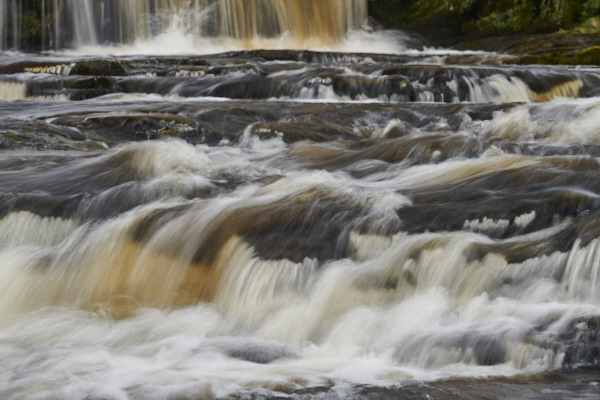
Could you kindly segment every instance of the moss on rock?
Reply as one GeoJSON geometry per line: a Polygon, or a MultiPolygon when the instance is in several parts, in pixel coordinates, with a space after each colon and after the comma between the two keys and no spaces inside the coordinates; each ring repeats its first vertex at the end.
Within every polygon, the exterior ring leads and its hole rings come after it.
{"type": "Polygon", "coordinates": [[[527,55],[519,57],[514,61],[517,64],[538,64],[561,65],[600,65],[600,46],[595,46],[593,47],[587,48],[580,51],[558,52],[543,54],[527,55]]]}
{"type": "Polygon", "coordinates": [[[505,36],[516,35],[545,34],[567,30],[581,33],[600,34],[600,24],[598,20],[600,13],[600,0],[590,0],[584,2],[577,0],[566,0],[541,2],[536,0],[500,0],[492,2],[487,0],[369,0],[369,15],[387,28],[402,29],[419,33],[433,44],[445,46],[452,45],[460,41],[473,40],[501,35],[505,36]]]}
{"type": "Polygon", "coordinates": [[[456,44],[454,48],[460,50],[482,50],[507,54],[513,56],[506,59],[504,63],[521,64],[575,65],[600,65],[600,35],[590,34],[575,34],[566,32],[541,35],[530,35],[504,36],[465,41],[456,44]]]}

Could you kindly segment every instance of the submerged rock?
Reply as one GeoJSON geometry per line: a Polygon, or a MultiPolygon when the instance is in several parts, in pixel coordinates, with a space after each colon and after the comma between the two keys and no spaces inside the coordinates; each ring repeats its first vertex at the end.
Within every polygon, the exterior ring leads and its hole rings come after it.
{"type": "Polygon", "coordinates": [[[112,78],[103,75],[76,81],[72,86],[73,90],[70,94],[70,100],[83,100],[101,96],[112,93],[116,93],[122,90],[120,85],[115,82],[112,78]]]}
{"type": "Polygon", "coordinates": [[[564,365],[570,367],[585,367],[600,368],[600,316],[595,316],[591,317],[584,317],[575,319],[559,334],[559,339],[565,343],[565,354],[564,365]]]}
{"type": "Polygon", "coordinates": [[[221,353],[229,357],[260,364],[268,364],[277,360],[287,358],[299,358],[298,354],[290,347],[273,342],[255,339],[245,339],[230,337],[223,337],[210,340],[200,345],[196,350],[198,353],[213,352],[221,353]]]}

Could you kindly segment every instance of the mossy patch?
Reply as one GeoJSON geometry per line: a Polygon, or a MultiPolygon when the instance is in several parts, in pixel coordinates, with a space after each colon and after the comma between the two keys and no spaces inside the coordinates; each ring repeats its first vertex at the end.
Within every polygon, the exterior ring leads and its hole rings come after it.
{"type": "Polygon", "coordinates": [[[369,0],[369,15],[387,28],[396,28],[417,32],[435,45],[450,46],[465,40],[476,40],[501,35],[520,35],[543,34],[566,31],[572,33],[600,34],[600,0],[567,0],[542,2],[533,0],[500,0],[496,1],[482,0],[369,0]]]}
{"type": "Polygon", "coordinates": [[[574,27],[573,32],[577,33],[586,34],[600,34],[600,17],[595,17],[587,20],[575,28],[574,27]]]}
{"type": "Polygon", "coordinates": [[[150,131],[142,132],[139,131],[134,133],[138,136],[146,138],[148,140],[152,140],[161,138],[166,137],[179,137],[180,135],[179,131],[180,127],[171,126],[173,127],[164,127],[154,131],[150,131]]]}
{"type": "Polygon", "coordinates": [[[514,56],[508,58],[503,62],[511,64],[536,64],[559,65],[600,65],[600,35],[590,34],[577,34],[566,32],[538,35],[502,36],[462,42],[455,45],[454,48],[460,50],[481,50],[506,54],[514,56]]]}
{"type": "Polygon", "coordinates": [[[544,54],[526,55],[518,58],[514,63],[521,64],[537,64],[560,65],[600,65],[600,46],[595,46],[587,48],[580,51],[570,52],[555,52],[544,54]]]}
{"type": "Polygon", "coordinates": [[[3,136],[8,139],[10,139],[16,141],[23,141],[28,139],[26,138],[15,134],[9,133],[3,133],[3,136]]]}

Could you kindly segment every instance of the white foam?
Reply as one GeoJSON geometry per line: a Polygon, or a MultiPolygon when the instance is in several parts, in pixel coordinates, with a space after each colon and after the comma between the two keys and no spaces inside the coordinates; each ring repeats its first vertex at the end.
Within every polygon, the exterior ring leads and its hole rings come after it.
{"type": "Polygon", "coordinates": [[[600,120],[600,104],[596,98],[590,99],[568,100],[562,99],[543,104],[532,106],[525,105],[513,107],[506,111],[495,112],[492,120],[468,124],[463,128],[479,131],[487,136],[503,138],[514,141],[535,141],[541,143],[564,145],[575,144],[589,144],[596,145],[600,144],[600,129],[598,128],[600,120]]]}
{"type": "Polygon", "coordinates": [[[83,45],[74,50],[64,50],[63,55],[100,55],[109,54],[117,56],[128,55],[202,55],[250,49],[309,49],[315,51],[332,51],[350,53],[365,52],[385,54],[400,54],[406,51],[407,47],[399,38],[400,32],[371,32],[360,30],[352,30],[338,44],[326,45],[309,41],[301,42],[294,38],[284,35],[277,38],[272,38],[257,37],[250,40],[238,40],[226,37],[216,38],[206,38],[198,37],[174,25],[156,37],[149,39],[138,39],[132,44],[104,46],[94,45],[83,45]]]}
{"type": "Polygon", "coordinates": [[[415,379],[424,381],[455,377],[484,377],[545,371],[560,366],[561,353],[525,341],[534,327],[545,326],[549,319],[554,321],[545,333],[557,334],[576,316],[593,315],[600,312],[599,305],[560,301],[565,291],[549,278],[556,273],[548,268],[549,258],[532,260],[530,265],[508,265],[500,256],[466,263],[462,251],[469,242],[482,239],[472,234],[428,235],[418,237],[396,237],[392,246],[364,263],[340,260],[317,269],[314,262],[265,261],[254,257],[252,249],[242,242],[230,256],[231,262],[216,304],[201,303],[172,311],[142,308],[129,318],[116,321],[74,308],[40,308],[0,330],[0,348],[4,361],[0,367],[0,381],[6,395],[48,393],[54,396],[109,395],[118,398],[140,397],[159,398],[192,393],[208,397],[258,389],[268,394],[280,384],[290,389],[333,384],[392,386],[415,379]],[[445,347],[443,341],[469,337],[492,337],[506,344],[505,362],[491,366],[476,365],[472,347],[445,347]],[[418,283],[415,291],[388,290],[379,286],[377,277],[387,269],[390,273],[400,266],[412,247],[425,249],[411,267],[418,283]],[[226,350],[241,346],[247,349],[284,347],[297,356],[285,356],[271,364],[262,365],[226,356],[226,350]],[[493,297],[485,291],[495,286],[494,280],[509,276],[523,283],[515,294],[493,297]],[[531,274],[528,279],[520,280],[520,274],[531,274]],[[552,287],[540,288],[541,280],[552,287]],[[18,377],[15,371],[27,372],[18,377]]]}
{"type": "MultiPolygon", "coordinates": [[[[511,221],[506,219],[501,219],[495,220],[484,216],[482,219],[470,220],[465,221],[463,225],[463,229],[470,230],[474,232],[484,233],[490,235],[501,236],[507,232],[511,225],[511,221]]],[[[522,229],[526,228],[536,217],[536,210],[520,215],[519,215],[514,218],[514,224],[517,228],[522,229]]]]}
{"type": "Polygon", "coordinates": [[[49,246],[58,244],[77,228],[78,224],[74,221],[69,219],[53,218],[44,218],[23,210],[22,212],[14,212],[9,214],[0,220],[0,245],[9,246],[12,244],[25,244],[33,246],[49,246]]]}
{"type": "Polygon", "coordinates": [[[4,81],[0,81],[0,100],[6,100],[10,101],[19,100],[23,100],[27,98],[27,84],[20,82],[4,81]]]}
{"type": "Polygon", "coordinates": [[[37,74],[48,74],[61,75],[65,76],[69,74],[71,70],[75,63],[71,63],[69,64],[61,64],[46,66],[41,66],[29,67],[25,68],[25,71],[37,74]]]}
{"type": "MultiPolygon", "coordinates": [[[[386,222],[400,223],[396,210],[412,203],[402,191],[437,188],[491,171],[546,165],[536,157],[512,156],[493,150],[480,159],[454,159],[439,165],[393,165],[385,172],[358,179],[347,173],[302,169],[280,157],[288,147],[281,139],[260,140],[249,126],[240,145],[228,147],[193,146],[177,139],[131,143],[71,163],[72,170],[119,163],[139,179],[92,195],[100,203],[114,191],[132,189],[130,195],[152,201],[109,219],[80,226],[71,220],[44,218],[22,211],[0,218],[0,392],[6,398],[210,398],[249,394],[288,396],[294,390],[324,387],[347,394],[360,384],[394,388],[403,383],[461,377],[480,378],[542,372],[560,367],[563,355],[552,340],[576,319],[600,315],[600,240],[577,241],[570,251],[552,253],[511,264],[494,246],[550,239],[563,229],[564,225],[505,240],[494,240],[477,233],[527,227],[536,219],[536,210],[499,221],[482,217],[465,222],[465,228],[478,232],[446,232],[417,234],[352,231],[338,234],[348,238],[346,258],[330,261],[307,258],[297,263],[288,259],[266,260],[243,237],[233,238],[220,260],[224,275],[210,284],[217,292],[213,303],[200,301],[177,309],[148,308],[143,296],[159,293],[168,300],[199,247],[237,211],[257,207],[277,207],[285,199],[340,201],[349,210],[360,210],[353,223],[372,218],[374,228],[386,222]],[[137,290],[111,289],[141,303],[128,318],[114,319],[107,304],[88,304],[98,286],[122,274],[128,279],[118,281],[137,290]],[[164,213],[172,216],[143,231],[126,263],[116,254],[149,215],[164,213]],[[242,181],[213,197],[187,199],[188,188],[214,188],[214,181],[228,173],[242,181]],[[477,361],[479,339],[498,342],[497,365],[482,365],[477,361]],[[248,361],[238,348],[282,356],[267,365],[248,361]],[[252,183],[266,176],[274,179],[261,183],[252,183]]],[[[553,104],[521,108],[514,113],[532,122],[562,105],[553,104]]],[[[598,101],[567,103],[592,120],[598,101]]],[[[393,121],[381,133],[403,124],[393,121]]],[[[323,221],[311,221],[317,230],[323,221]]],[[[448,129],[443,122],[436,129],[448,129]]]]}
{"type": "Polygon", "coordinates": [[[510,221],[503,219],[496,220],[485,217],[482,219],[464,221],[463,229],[468,229],[477,232],[500,236],[505,233],[508,229],[510,225],[510,221]]]}
{"type": "Polygon", "coordinates": [[[476,103],[499,102],[528,102],[533,101],[533,93],[525,83],[516,77],[507,77],[500,74],[496,74],[482,80],[476,79],[465,78],[465,82],[468,84],[470,92],[469,97],[470,101],[476,103]]]}
{"type": "Polygon", "coordinates": [[[585,248],[581,248],[581,239],[576,239],[574,243],[565,268],[564,280],[568,294],[571,298],[584,300],[590,302],[600,302],[600,239],[597,238],[590,242],[585,248]]]}
{"type": "Polygon", "coordinates": [[[535,210],[528,213],[526,213],[515,217],[514,222],[519,228],[526,228],[535,219],[536,215],[536,214],[535,210]]]}

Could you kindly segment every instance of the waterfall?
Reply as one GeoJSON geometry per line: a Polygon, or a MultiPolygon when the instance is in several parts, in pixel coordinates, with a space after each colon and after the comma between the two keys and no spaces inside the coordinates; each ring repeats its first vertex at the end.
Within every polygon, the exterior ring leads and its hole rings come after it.
{"type": "MultiPolygon", "coordinates": [[[[72,16],[74,32],[75,32],[74,39],[74,44],[78,46],[90,43],[97,43],[98,39],[96,34],[97,28],[95,25],[94,16],[93,12],[95,11],[92,4],[93,4],[91,0],[69,0],[67,6],[72,16]]],[[[102,20],[100,20],[100,24],[102,24],[102,20]]]]}
{"type": "Polygon", "coordinates": [[[21,35],[22,2],[19,0],[4,0],[0,2],[0,50],[10,49],[14,49],[19,47],[21,35]]]}
{"type": "MultiPolygon", "coordinates": [[[[286,38],[290,46],[301,48],[316,44],[335,45],[351,29],[359,28],[367,19],[367,0],[361,0],[131,0],[54,0],[41,2],[38,10],[34,10],[40,17],[43,27],[41,38],[43,49],[79,48],[83,46],[110,44],[122,45],[151,40],[173,30],[196,39],[232,39],[239,43],[239,47],[252,48],[265,47],[264,39],[286,38]]],[[[9,0],[0,4],[0,49],[20,49],[19,25],[25,13],[22,0],[9,0]],[[13,35],[7,33],[9,22],[13,35]]]]}
{"type": "Polygon", "coordinates": [[[5,49],[6,47],[6,35],[7,31],[5,27],[7,18],[7,6],[6,2],[0,2],[0,49],[5,49]]]}
{"type": "Polygon", "coordinates": [[[334,400],[498,398],[529,400],[598,399],[600,379],[600,66],[522,65],[506,54],[429,48],[397,31],[364,28],[367,0],[0,0],[0,91],[0,399],[147,400],[253,399],[334,400]]]}

